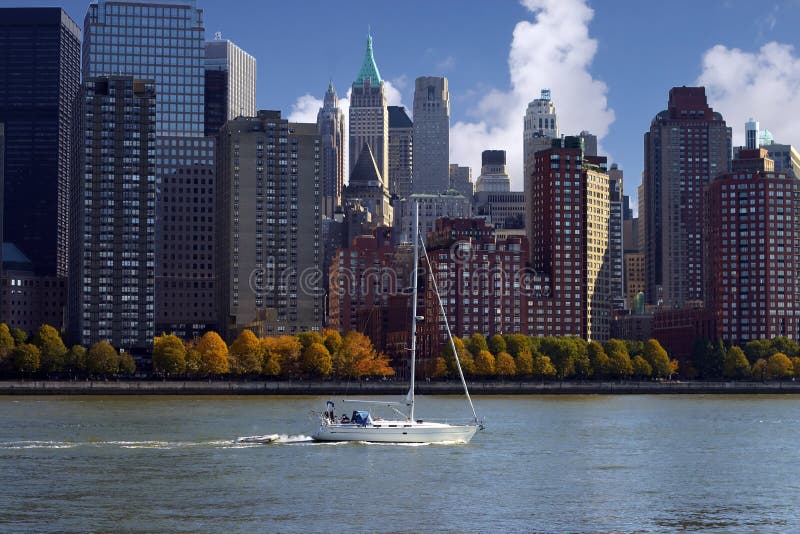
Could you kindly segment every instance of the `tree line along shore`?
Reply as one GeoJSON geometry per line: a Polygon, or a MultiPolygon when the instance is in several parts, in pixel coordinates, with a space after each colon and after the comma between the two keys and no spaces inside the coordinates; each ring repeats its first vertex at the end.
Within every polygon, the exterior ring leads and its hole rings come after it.
{"type": "MultiPolygon", "coordinates": [[[[250,330],[245,330],[228,346],[216,332],[208,332],[198,339],[184,340],[170,333],[155,336],[151,358],[137,363],[129,353],[116,350],[108,341],[100,341],[87,348],[77,345],[67,348],[59,332],[47,324],[30,334],[0,322],[0,374],[7,378],[72,378],[149,377],[192,380],[214,378],[286,380],[356,380],[391,377],[406,370],[404,360],[392,363],[389,357],[376,351],[368,337],[356,331],[341,334],[336,330],[308,331],[293,335],[258,337],[250,330]]],[[[613,339],[603,343],[572,337],[533,337],[517,334],[475,335],[453,339],[461,369],[471,381],[620,381],[634,379],[640,381],[682,379],[761,381],[800,378],[800,344],[787,338],[751,341],[742,347],[725,345],[721,342],[702,341],[697,344],[691,360],[681,362],[671,358],[657,340],[635,341],[613,339]]],[[[437,381],[458,378],[458,366],[451,347],[447,344],[438,357],[419,362],[418,377],[437,381]]]]}

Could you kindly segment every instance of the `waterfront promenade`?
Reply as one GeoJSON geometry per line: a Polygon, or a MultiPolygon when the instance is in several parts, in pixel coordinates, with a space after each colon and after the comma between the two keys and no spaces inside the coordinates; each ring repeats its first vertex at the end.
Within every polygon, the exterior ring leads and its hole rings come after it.
{"type": "MultiPolygon", "coordinates": [[[[74,380],[6,380],[0,382],[0,395],[230,395],[401,395],[407,391],[408,386],[405,382],[375,380],[349,381],[249,381],[207,380],[74,380]]],[[[549,381],[544,383],[537,381],[470,381],[469,386],[471,393],[478,395],[552,394],[782,394],[800,394],[800,381],[775,381],[763,382],[751,381],[733,382],[677,381],[654,382],[650,381],[598,382],[549,381]]],[[[417,382],[417,393],[424,395],[447,395],[464,393],[460,382],[423,382],[417,382]]]]}

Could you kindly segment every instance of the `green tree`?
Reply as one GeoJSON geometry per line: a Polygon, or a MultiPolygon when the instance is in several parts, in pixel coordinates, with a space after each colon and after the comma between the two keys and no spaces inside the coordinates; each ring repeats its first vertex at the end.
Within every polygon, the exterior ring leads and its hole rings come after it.
{"type": "Polygon", "coordinates": [[[87,353],[87,370],[92,375],[101,376],[115,375],[119,369],[119,355],[112,345],[107,340],[102,340],[93,344],[89,349],[87,353]]]}
{"type": "Polygon", "coordinates": [[[516,364],[514,359],[508,352],[500,352],[495,359],[495,364],[496,374],[501,377],[511,377],[516,375],[516,364]]]}
{"type": "Polygon", "coordinates": [[[120,352],[118,359],[118,373],[122,375],[129,376],[133,376],[136,372],[136,368],[135,361],[132,355],[128,352],[120,352]]]}
{"type": "Polygon", "coordinates": [[[261,351],[261,343],[254,333],[248,329],[243,329],[231,345],[229,351],[229,361],[231,374],[240,375],[252,375],[261,373],[263,357],[261,351]]]}
{"type": "Polygon", "coordinates": [[[531,352],[527,336],[520,334],[509,334],[505,336],[506,348],[507,352],[515,358],[524,350],[531,352]]]}
{"type": "Polygon", "coordinates": [[[60,372],[64,367],[64,360],[67,352],[67,348],[64,344],[58,331],[51,326],[44,324],[39,327],[33,336],[32,343],[39,348],[41,357],[41,370],[45,372],[60,372]]]}
{"type": "Polygon", "coordinates": [[[22,343],[15,348],[12,353],[12,358],[14,370],[21,374],[32,374],[38,371],[40,367],[40,351],[38,347],[32,344],[22,343]]]}
{"type": "Polygon", "coordinates": [[[772,355],[767,361],[767,375],[772,379],[777,379],[781,380],[793,376],[793,366],[791,361],[786,354],[784,354],[779,352],[772,355]]]}
{"type": "Polygon", "coordinates": [[[230,369],[228,348],[226,344],[216,332],[209,331],[202,336],[196,347],[200,357],[199,368],[200,375],[223,375],[228,373],[230,369]]]}
{"type": "Polygon", "coordinates": [[[69,372],[77,375],[81,375],[87,373],[87,352],[84,346],[78,345],[73,345],[69,350],[65,358],[65,369],[69,372]]]}
{"type": "Polygon", "coordinates": [[[730,379],[741,379],[750,375],[750,365],[743,350],[737,346],[732,346],[727,350],[723,364],[723,377],[730,379]]]}
{"type": "Polygon", "coordinates": [[[633,374],[633,366],[626,346],[622,341],[615,339],[611,339],[604,344],[604,349],[608,358],[608,376],[615,378],[627,378],[633,374]]]}
{"type": "Polygon", "coordinates": [[[759,359],[767,360],[770,356],[776,352],[773,347],[771,342],[768,340],[752,340],[743,347],[744,352],[749,362],[755,362],[759,359]]]}
{"type": "Polygon", "coordinates": [[[637,355],[631,359],[631,364],[632,362],[633,375],[641,379],[648,378],[652,376],[653,371],[651,365],[641,355],[637,355]]]}
{"type": "Polygon", "coordinates": [[[474,333],[465,343],[466,348],[472,353],[473,357],[477,358],[481,351],[488,351],[489,349],[487,342],[485,338],[482,334],[478,333],[474,333]]]}
{"type": "Polygon", "coordinates": [[[11,328],[10,333],[14,340],[15,346],[18,346],[27,342],[28,338],[28,334],[24,331],[18,328],[11,328]]]}
{"type": "Polygon", "coordinates": [[[668,378],[671,374],[670,360],[666,351],[656,339],[649,339],[645,344],[643,357],[651,367],[653,376],[660,378],[668,378]]]}
{"type": "Polygon", "coordinates": [[[587,378],[593,375],[593,371],[590,360],[588,356],[588,343],[582,338],[575,336],[570,336],[565,339],[573,344],[575,350],[574,355],[575,374],[580,378],[587,378]]]}
{"type": "Polygon", "coordinates": [[[297,335],[298,340],[301,344],[303,349],[306,349],[315,343],[324,344],[324,337],[320,332],[311,330],[302,332],[297,335]]]}
{"type": "MultiPolygon", "coordinates": [[[[470,376],[475,374],[474,358],[470,352],[466,347],[463,340],[454,336],[453,343],[456,348],[461,368],[465,375],[470,376]]],[[[444,345],[442,355],[447,363],[450,376],[458,376],[458,371],[450,343],[449,342],[444,345]]]]}
{"type": "Polygon", "coordinates": [[[622,340],[628,352],[630,358],[634,358],[635,356],[639,355],[644,357],[645,343],[639,340],[622,340]]]}
{"type": "Polygon", "coordinates": [[[797,342],[786,337],[776,337],[771,341],[773,353],[778,352],[782,353],[790,358],[796,356],[800,353],[800,346],[797,342]]]}
{"type": "Polygon", "coordinates": [[[693,367],[685,374],[689,377],[692,378],[701,373],[701,371],[706,365],[706,361],[711,353],[714,349],[714,347],[710,340],[703,338],[699,338],[695,340],[693,348],[691,362],[693,367]]]}
{"type": "Polygon", "coordinates": [[[541,351],[550,358],[556,370],[558,376],[563,379],[572,376],[575,372],[575,362],[578,355],[577,347],[567,338],[546,337],[541,340],[541,351]]]}
{"type": "Polygon", "coordinates": [[[545,355],[541,355],[533,357],[533,374],[540,377],[543,381],[545,377],[553,377],[557,375],[557,371],[550,358],[545,355]]]}
{"type": "Polygon", "coordinates": [[[764,381],[766,377],[767,373],[767,360],[763,358],[759,358],[752,366],[751,371],[751,375],[754,379],[758,379],[764,381]]]}
{"type": "Polygon", "coordinates": [[[182,340],[173,334],[163,334],[154,338],[153,355],[152,353],[153,368],[156,373],[162,373],[166,375],[177,375],[186,372],[186,356],[187,350],[182,340]]]}
{"type": "Polygon", "coordinates": [[[533,357],[529,349],[520,350],[520,351],[515,358],[516,376],[528,376],[533,374],[533,357]]]}
{"type": "Polygon", "coordinates": [[[507,352],[507,345],[505,340],[502,335],[498,334],[493,334],[490,338],[488,342],[488,349],[495,357],[502,352],[507,352]]]}
{"type": "Polygon", "coordinates": [[[596,377],[603,377],[607,376],[609,363],[608,357],[602,345],[596,341],[591,341],[588,345],[587,349],[589,361],[592,368],[592,374],[596,377]]]}
{"type": "Polygon", "coordinates": [[[333,367],[331,355],[326,346],[320,342],[315,342],[303,350],[301,357],[301,367],[306,375],[326,378],[331,374],[333,367]]]}

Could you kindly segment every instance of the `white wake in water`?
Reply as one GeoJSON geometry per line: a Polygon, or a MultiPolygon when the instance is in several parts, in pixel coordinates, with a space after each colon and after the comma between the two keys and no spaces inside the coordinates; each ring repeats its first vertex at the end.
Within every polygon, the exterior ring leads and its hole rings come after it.
{"type": "Polygon", "coordinates": [[[246,444],[281,444],[304,443],[313,442],[313,438],[303,435],[294,435],[292,436],[284,434],[269,434],[271,435],[238,437],[233,443],[246,444]]]}

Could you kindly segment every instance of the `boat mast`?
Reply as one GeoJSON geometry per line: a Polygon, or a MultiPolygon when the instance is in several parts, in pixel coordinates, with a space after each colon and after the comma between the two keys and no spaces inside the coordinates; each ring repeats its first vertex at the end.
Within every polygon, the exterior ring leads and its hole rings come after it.
{"type": "Polygon", "coordinates": [[[475,420],[478,424],[478,417],[469,392],[456,347],[454,343],[447,316],[441,297],[439,293],[435,277],[426,248],[423,243],[423,252],[429,272],[431,272],[431,281],[433,290],[436,295],[444,322],[449,341],[454,357],[459,374],[465,393],[467,399],[475,420]]]}
{"type": "Polygon", "coordinates": [[[413,225],[413,244],[412,285],[413,290],[412,301],[411,336],[410,359],[410,388],[407,397],[407,402],[409,406],[409,420],[414,420],[414,405],[415,375],[416,337],[417,308],[418,274],[419,252],[418,253],[419,235],[419,231],[418,227],[419,219],[419,204],[415,201],[415,215],[413,225]]]}

